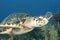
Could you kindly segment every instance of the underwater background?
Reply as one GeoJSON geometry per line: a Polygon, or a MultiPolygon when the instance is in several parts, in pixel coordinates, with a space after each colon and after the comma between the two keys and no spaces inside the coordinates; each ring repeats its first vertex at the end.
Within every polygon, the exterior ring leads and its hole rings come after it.
{"type": "Polygon", "coordinates": [[[0,0],[0,22],[7,16],[12,13],[18,12],[22,13],[21,12],[30,14],[30,15],[34,16],[43,15],[48,11],[50,11],[54,13],[55,12],[58,10],[60,10],[60,0],[0,0]]]}
{"type": "Polygon", "coordinates": [[[0,22],[4,20],[4,18],[8,16],[9,14],[16,13],[26,13],[32,16],[34,16],[45,15],[47,11],[48,13],[48,11],[52,12],[53,16],[51,19],[51,23],[49,23],[46,25],[45,26],[45,27],[40,28],[36,28],[32,31],[28,33],[21,35],[14,36],[4,35],[0,35],[0,40],[60,40],[60,0],[0,0],[0,22]]]}

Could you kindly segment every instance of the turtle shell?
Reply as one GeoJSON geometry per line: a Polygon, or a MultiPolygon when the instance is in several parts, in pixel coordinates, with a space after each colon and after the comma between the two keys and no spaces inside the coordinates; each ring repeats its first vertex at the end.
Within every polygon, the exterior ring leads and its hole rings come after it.
{"type": "Polygon", "coordinates": [[[22,19],[26,19],[30,17],[31,17],[31,16],[25,13],[15,13],[11,14],[4,19],[1,23],[2,24],[18,24],[20,21],[20,19],[23,23],[24,20],[22,19]],[[18,20],[18,18],[19,18],[19,19],[18,20]]]}

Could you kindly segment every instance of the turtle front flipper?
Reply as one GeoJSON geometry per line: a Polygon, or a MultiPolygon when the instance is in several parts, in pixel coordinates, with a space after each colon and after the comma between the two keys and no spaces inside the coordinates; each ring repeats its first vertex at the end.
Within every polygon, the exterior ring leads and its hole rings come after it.
{"type": "Polygon", "coordinates": [[[25,28],[27,29],[24,28],[20,30],[15,30],[17,29],[13,30],[12,31],[13,36],[14,35],[18,35],[27,33],[33,30],[35,28],[25,28]]]}
{"type": "Polygon", "coordinates": [[[12,30],[12,28],[8,28],[10,29],[6,29],[6,31],[4,31],[0,32],[0,34],[10,34],[12,30]]]}

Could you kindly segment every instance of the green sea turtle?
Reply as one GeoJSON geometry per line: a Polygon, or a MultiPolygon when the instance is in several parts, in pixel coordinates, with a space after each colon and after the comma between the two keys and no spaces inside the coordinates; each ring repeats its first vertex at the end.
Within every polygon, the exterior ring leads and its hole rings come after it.
{"type": "MultiPolygon", "coordinates": [[[[51,12],[47,12],[47,15],[44,16],[35,16],[35,17],[30,16],[28,14],[25,14],[25,13],[19,13],[20,14],[16,13],[16,14],[9,15],[1,24],[4,24],[2,25],[2,28],[4,25],[5,27],[2,32],[0,32],[0,34],[13,34],[13,35],[23,34],[32,31],[35,27],[41,27],[47,24],[49,20],[52,16],[51,12]],[[20,27],[20,29],[16,28],[16,27],[20,27]],[[6,25],[6,24],[8,24],[6,25]],[[6,27],[6,26],[8,26],[6,27]],[[4,30],[5,29],[5,31],[4,30]],[[10,27],[10,28],[9,27],[10,27]]],[[[1,28],[1,25],[0,25],[1,28]]]]}

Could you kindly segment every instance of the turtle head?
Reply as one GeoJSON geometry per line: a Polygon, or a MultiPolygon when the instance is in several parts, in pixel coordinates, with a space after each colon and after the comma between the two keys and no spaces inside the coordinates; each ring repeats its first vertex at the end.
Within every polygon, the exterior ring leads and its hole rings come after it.
{"type": "Polygon", "coordinates": [[[31,27],[40,27],[46,25],[48,23],[48,19],[42,16],[38,16],[40,17],[35,18],[32,20],[32,24],[33,26],[31,27]]]}
{"type": "Polygon", "coordinates": [[[40,16],[33,18],[32,23],[33,27],[41,27],[47,24],[52,16],[51,12],[46,12],[48,13],[44,16],[40,16]]]}

